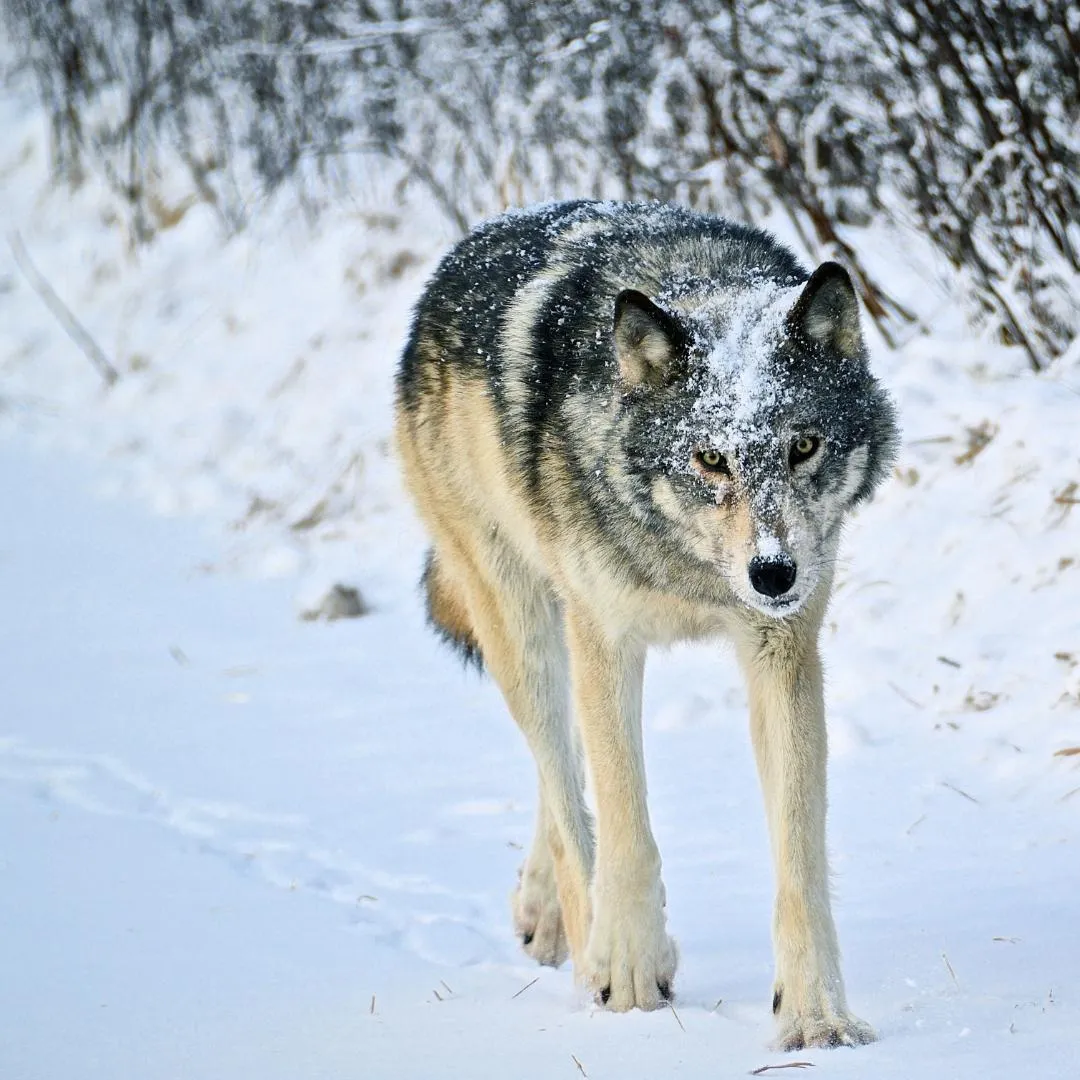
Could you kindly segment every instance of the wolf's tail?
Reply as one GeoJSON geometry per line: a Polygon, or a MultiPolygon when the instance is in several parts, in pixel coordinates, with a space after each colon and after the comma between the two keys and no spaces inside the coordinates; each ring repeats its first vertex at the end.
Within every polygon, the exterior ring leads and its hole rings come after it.
{"type": "Polygon", "coordinates": [[[421,581],[425,596],[428,622],[440,637],[458,653],[466,664],[483,671],[483,655],[476,639],[465,601],[458,586],[448,577],[440,565],[436,552],[432,549],[428,552],[421,581]]]}

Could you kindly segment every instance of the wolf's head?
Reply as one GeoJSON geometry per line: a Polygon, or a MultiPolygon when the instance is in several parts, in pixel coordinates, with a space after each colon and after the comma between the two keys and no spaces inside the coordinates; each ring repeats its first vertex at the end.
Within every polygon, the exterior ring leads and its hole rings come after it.
{"type": "Polygon", "coordinates": [[[634,289],[618,293],[614,316],[614,342],[622,390],[621,452],[629,468],[627,488],[635,513],[665,539],[721,573],[737,597],[752,608],[778,618],[798,611],[831,567],[843,516],[878,485],[892,458],[898,431],[889,399],[869,371],[854,288],[844,268],[827,261],[805,282],[794,284],[764,278],[738,289],[718,292],[706,282],[682,282],[650,298],[634,289]]]}

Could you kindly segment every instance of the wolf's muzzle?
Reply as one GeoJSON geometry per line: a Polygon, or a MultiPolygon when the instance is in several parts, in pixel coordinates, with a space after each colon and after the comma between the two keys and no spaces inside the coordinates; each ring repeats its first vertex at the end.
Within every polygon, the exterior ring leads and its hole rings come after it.
{"type": "Polygon", "coordinates": [[[767,559],[756,556],[749,561],[748,572],[751,583],[756,592],[771,598],[775,598],[788,592],[795,582],[797,570],[796,565],[790,558],[784,557],[767,559]]]}

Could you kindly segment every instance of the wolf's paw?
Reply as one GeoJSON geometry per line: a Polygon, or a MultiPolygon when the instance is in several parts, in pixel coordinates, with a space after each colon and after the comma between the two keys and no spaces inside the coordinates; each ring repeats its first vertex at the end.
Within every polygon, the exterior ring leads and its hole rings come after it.
{"type": "Polygon", "coordinates": [[[546,966],[558,967],[566,960],[569,950],[554,875],[549,865],[540,870],[532,869],[527,862],[519,874],[519,884],[510,897],[515,931],[526,953],[539,963],[546,966]]]}
{"type": "Polygon", "coordinates": [[[782,1008],[783,991],[777,987],[773,1000],[773,1011],[777,1016],[780,1031],[774,1045],[778,1050],[793,1051],[811,1047],[827,1048],[864,1045],[876,1040],[876,1034],[871,1026],[843,1010],[823,1008],[792,1015],[782,1008]]]}
{"type": "Polygon", "coordinates": [[[657,898],[648,902],[628,903],[624,899],[616,904],[599,903],[588,942],[581,980],[594,994],[598,1004],[617,1012],[638,1008],[648,1010],[659,1008],[673,999],[673,982],[678,960],[676,944],[666,931],[661,889],[657,898]]]}

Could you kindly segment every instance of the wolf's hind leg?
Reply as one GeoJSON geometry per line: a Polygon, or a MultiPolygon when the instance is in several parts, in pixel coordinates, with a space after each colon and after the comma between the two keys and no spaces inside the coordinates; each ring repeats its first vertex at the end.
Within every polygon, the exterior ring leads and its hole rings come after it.
{"type": "MultiPolygon", "coordinates": [[[[583,956],[590,925],[589,888],[593,858],[592,827],[585,801],[583,763],[570,726],[568,665],[560,609],[551,589],[511,551],[488,535],[457,544],[453,552],[439,551],[466,601],[472,637],[482,653],[484,665],[498,684],[534,755],[540,778],[540,819],[535,843],[524,873],[536,868],[534,880],[523,879],[522,902],[537,896],[546,874],[540,833],[546,833],[565,943],[578,966],[583,956]]],[[[542,962],[555,963],[559,956],[558,943],[541,944],[534,933],[531,952],[542,962]]],[[[544,904],[546,938],[552,938],[551,903],[544,904]]]]}
{"type": "Polygon", "coordinates": [[[555,827],[547,810],[543,782],[538,783],[539,800],[535,833],[531,850],[519,874],[519,882],[511,897],[515,929],[527,953],[542,965],[558,967],[567,959],[568,947],[558,894],[550,833],[555,827]]]}

